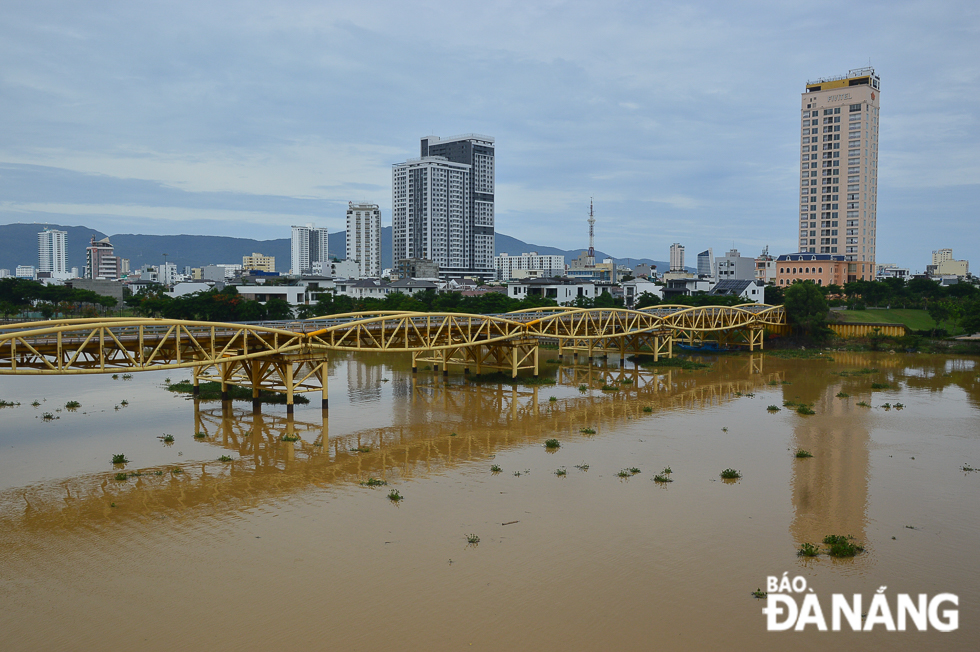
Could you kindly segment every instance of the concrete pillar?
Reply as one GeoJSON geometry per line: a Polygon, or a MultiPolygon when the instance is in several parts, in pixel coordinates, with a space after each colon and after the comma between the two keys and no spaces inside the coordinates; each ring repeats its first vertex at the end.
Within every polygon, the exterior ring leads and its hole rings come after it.
{"type": "Polygon", "coordinates": [[[325,413],[328,409],[328,365],[326,360],[321,363],[321,408],[325,413]]]}

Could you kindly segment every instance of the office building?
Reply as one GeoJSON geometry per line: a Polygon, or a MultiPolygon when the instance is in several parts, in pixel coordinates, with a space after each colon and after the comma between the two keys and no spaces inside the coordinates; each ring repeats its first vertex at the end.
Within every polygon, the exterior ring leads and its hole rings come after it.
{"type": "Polygon", "coordinates": [[[441,157],[449,162],[467,166],[469,172],[465,190],[465,216],[461,231],[449,234],[452,239],[461,238],[463,242],[461,248],[462,263],[460,267],[444,265],[438,260],[443,273],[455,276],[472,275],[490,280],[493,276],[493,264],[495,232],[495,143],[493,137],[476,134],[466,134],[447,138],[428,136],[420,140],[420,158],[441,157]]]}
{"type": "Polygon", "coordinates": [[[565,259],[563,255],[540,255],[536,252],[528,252],[517,256],[513,256],[503,253],[494,257],[495,278],[498,280],[507,281],[518,276],[517,272],[524,271],[539,271],[541,277],[547,277],[562,276],[565,271],[565,259]]]}
{"type": "MultiPolygon", "coordinates": [[[[275,256],[266,256],[258,252],[253,252],[251,256],[243,256],[242,265],[242,270],[251,270],[267,272],[275,272],[275,256]]],[[[185,271],[186,277],[191,275],[185,271]]]]}
{"type": "Polygon", "coordinates": [[[350,202],[346,217],[346,260],[355,262],[359,269],[359,278],[375,278],[381,276],[381,214],[378,204],[361,203],[350,202]]]}
{"type": "Polygon", "coordinates": [[[715,278],[715,260],[713,254],[713,249],[710,248],[698,254],[697,259],[697,272],[698,276],[711,278],[715,278]]]}
{"type": "Polygon", "coordinates": [[[45,229],[38,234],[38,272],[45,272],[50,273],[50,278],[61,279],[67,279],[70,275],[67,268],[66,249],[67,232],[63,231],[45,229]]]}
{"type": "Polygon", "coordinates": [[[291,245],[291,262],[290,273],[295,275],[312,274],[312,262],[329,262],[328,241],[328,230],[324,228],[316,228],[314,223],[308,223],[304,226],[292,226],[291,245]]]}
{"type": "Polygon", "coordinates": [[[673,243],[670,248],[669,260],[670,272],[681,272],[685,271],[684,262],[684,246],[678,243],[673,243]]]}
{"type": "Polygon", "coordinates": [[[27,279],[33,280],[36,279],[36,269],[34,266],[26,265],[18,265],[15,269],[15,274],[16,278],[27,279]]]}
{"type": "Polygon", "coordinates": [[[120,259],[114,255],[114,248],[107,237],[97,241],[93,235],[86,250],[86,257],[85,278],[96,279],[114,280],[120,278],[120,259]]]}
{"type": "Polygon", "coordinates": [[[715,266],[718,281],[733,280],[755,280],[756,276],[756,262],[754,258],[746,257],[741,256],[737,249],[733,249],[728,251],[724,257],[715,258],[715,266]]]}
{"type": "Polygon", "coordinates": [[[799,252],[843,255],[847,264],[846,281],[873,279],[875,271],[876,221],[880,80],[872,67],[850,70],[847,75],[808,82],[801,102],[801,159],[799,233],[799,252]]]}

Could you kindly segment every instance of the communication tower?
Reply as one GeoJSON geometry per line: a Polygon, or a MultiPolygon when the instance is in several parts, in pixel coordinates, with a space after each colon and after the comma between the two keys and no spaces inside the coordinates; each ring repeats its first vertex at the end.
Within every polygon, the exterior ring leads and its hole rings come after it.
{"type": "Polygon", "coordinates": [[[588,263],[591,267],[595,265],[594,233],[594,228],[595,220],[593,210],[593,202],[591,197],[590,200],[590,215],[588,220],[589,226],[589,238],[588,259],[588,263]]]}

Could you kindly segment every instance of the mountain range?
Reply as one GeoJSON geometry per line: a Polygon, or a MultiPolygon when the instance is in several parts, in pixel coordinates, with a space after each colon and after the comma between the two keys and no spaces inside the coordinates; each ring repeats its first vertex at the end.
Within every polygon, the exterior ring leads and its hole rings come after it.
{"type": "MultiPolygon", "coordinates": [[[[290,239],[260,240],[222,236],[114,234],[108,236],[118,256],[129,259],[131,269],[136,270],[147,264],[175,263],[180,272],[185,266],[198,267],[209,264],[240,264],[243,256],[259,253],[276,258],[277,271],[288,272],[290,261],[290,239]]],[[[68,267],[84,268],[86,248],[93,236],[97,240],[107,237],[103,232],[83,226],[17,223],[0,226],[0,268],[9,269],[12,275],[18,265],[38,265],[37,234],[46,227],[67,232],[66,250],[68,267]]],[[[543,255],[564,255],[567,264],[586,249],[563,250],[553,247],[526,243],[516,238],[497,232],[495,239],[495,254],[517,255],[533,251],[543,255]]],[[[391,226],[382,228],[382,266],[387,269],[393,267],[391,226]]],[[[331,255],[344,259],[346,248],[346,232],[329,233],[329,248],[331,255]]],[[[668,268],[667,262],[643,258],[615,258],[617,263],[633,266],[642,263],[654,265],[662,271],[668,268]]],[[[600,261],[614,256],[597,250],[594,257],[600,261]]]]}

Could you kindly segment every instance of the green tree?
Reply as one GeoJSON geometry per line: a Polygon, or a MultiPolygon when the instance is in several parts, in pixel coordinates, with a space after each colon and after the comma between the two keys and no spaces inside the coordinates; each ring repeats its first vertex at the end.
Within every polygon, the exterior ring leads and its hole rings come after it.
{"type": "Polygon", "coordinates": [[[637,310],[658,305],[661,303],[661,299],[655,294],[648,292],[644,292],[639,295],[636,301],[634,308],[637,310]]]}
{"type": "Polygon", "coordinates": [[[811,281],[795,282],[784,291],[784,304],[789,322],[802,334],[822,340],[827,334],[826,322],[827,322],[828,307],[823,293],[818,286],[811,281]]]}
{"type": "Polygon", "coordinates": [[[774,285],[766,285],[764,289],[764,302],[769,305],[782,305],[784,301],[784,289],[774,285]]]}

